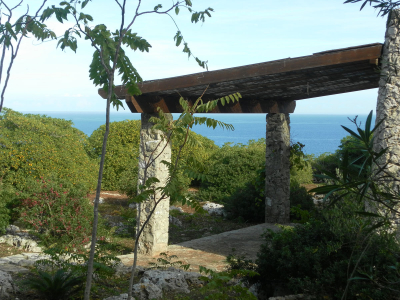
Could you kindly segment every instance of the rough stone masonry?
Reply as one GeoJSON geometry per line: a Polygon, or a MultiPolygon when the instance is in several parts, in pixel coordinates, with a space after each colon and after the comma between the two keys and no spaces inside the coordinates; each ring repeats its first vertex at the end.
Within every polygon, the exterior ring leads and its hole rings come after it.
{"type": "MultiPolygon", "coordinates": [[[[160,182],[156,184],[156,187],[165,185],[168,177],[168,169],[166,165],[160,162],[164,160],[170,163],[171,159],[171,145],[164,139],[162,131],[150,129],[154,125],[148,121],[153,116],[157,116],[157,114],[151,114],[141,113],[140,145],[138,183],[143,185],[145,178],[156,177],[160,182]]],[[[139,239],[138,248],[138,253],[149,255],[154,255],[167,250],[168,242],[169,218],[169,197],[160,201],[148,223],[146,225],[139,239]]],[[[161,197],[159,192],[154,199],[150,199],[140,205],[140,220],[138,217],[138,228],[142,226],[148,217],[151,211],[154,207],[155,202],[161,197]]],[[[165,114],[168,119],[172,120],[172,114],[165,114]]]]}
{"type": "MultiPolygon", "coordinates": [[[[379,82],[379,87],[376,114],[376,123],[384,119],[383,123],[380,125],[375,134],[374,145],[374,150],[379,151],[385,148],[389,149],[379,162],[382,167],[388,162],[387,169],[394,178],[400,179],[400,89],[400,21],[400,10],[394,10],[389,21],[385,36],[385,41],[381,61],[381,78],[379,82]]],[[[392,185],[398,190],[400,182],[392,181],[392,185]]]]}
{"type": "Polygon", "coordinates": [[[266,118],[267,122],[266,137],[266,168],[265,195],[265,223],[289,223],[290,219],[290,121],[289,114],[285,113],[269,113],[266,118]]]}

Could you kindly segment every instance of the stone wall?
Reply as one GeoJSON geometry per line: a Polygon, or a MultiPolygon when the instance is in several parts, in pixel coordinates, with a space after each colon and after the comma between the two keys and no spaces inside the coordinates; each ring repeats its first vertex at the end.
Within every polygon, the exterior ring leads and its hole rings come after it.
{"type": "MultiPolygon", "coordinates": [[[[160,182],[155,186],[164,186],[168,177],[168,168],[161,161],[171,161],[171,148],[170,144],[166,142],[161,131],[156,131],[151,129],[153,124],[149,122],[149,118],[156,115],[142,113],[141,120],[139,166],[138,181],[139,185],[144,183],[145,178],[156,177],[160,182]]],[[[139,239],[138,250],[139,254],[154,255],[167,251],[168,241],[169,217],[169,197],[159,203],[139,239]]],[[[140,219],[138,219],[138,225],[142,226],[154,207],[155,203],[159,198],[161,194],[157,194],[155,199],[150,199],[139,206],[140,212],[140,219]]],[[[165,115],[172,120],[172,114],[165,115]]]]}
{"type": "Polygon", "coordinates": [[[290,137],[290,121],[289,114],[278,113],[267,114],[266,153],[266,171],[265,194],[266,214],[265,223],[288,223],[290,220],[290,137]]]}

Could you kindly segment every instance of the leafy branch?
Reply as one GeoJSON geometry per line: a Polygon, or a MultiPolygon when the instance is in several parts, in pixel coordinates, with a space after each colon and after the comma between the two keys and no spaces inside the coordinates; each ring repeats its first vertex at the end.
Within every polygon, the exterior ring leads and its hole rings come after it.
{"type": "Polygon", "coordinates": [[[8,64],[6,76],[1,92],[0,113],[3,107],[5,94],[11,74],[13,64],[18,54],[22,39],[30,34],[38,40],[43,41],[48,38],[55,39],[56,37],[55,33],[49,29],[47,27],[44,23],[39,20],[39,15],[47,1],[48,0],[43,0],[40,6],[33,15],[29,15],[29,5],[27,5],[27,11],[13,23],[13,12],[22,5],[23,0],[13,7],[10,8],[5,1],[1,0],[0,1],[0,44],[2,48],[0,63],[0,84],[2,83],[3,77],[3,71],[5,67],[5,58],[8,51],[10,52],[10,56],[8,64]],[[7,12],[1,12],[3,6],[7,12]]]}

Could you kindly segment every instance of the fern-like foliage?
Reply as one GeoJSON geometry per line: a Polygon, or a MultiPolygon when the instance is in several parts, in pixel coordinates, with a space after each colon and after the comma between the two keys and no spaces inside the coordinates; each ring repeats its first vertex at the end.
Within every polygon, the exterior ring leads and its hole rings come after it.
{"type": "Polygon", "coordinates": [[[59,269],[53,274],[42,271],[38,271],[38,277],[31,278],[24,281],[25,285],[35,290],[43,299],[50,300],[61,300],[68,299],[81,291],[83,286],[83,282],[84,276],[76,276],[71,272],[66,271],[63,269],[59,269]]]}

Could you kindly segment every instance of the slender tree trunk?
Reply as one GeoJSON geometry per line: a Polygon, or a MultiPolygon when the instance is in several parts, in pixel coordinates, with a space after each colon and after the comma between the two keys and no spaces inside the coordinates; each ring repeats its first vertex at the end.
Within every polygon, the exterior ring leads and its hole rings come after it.
{"type": "Polygon", "coordinates": [[[98,180],[95,199],[94,204],[94,215],[92,231],[91,245],[89,259],[87,264],[88,264],[86,283],[84,296],[84,300],[90,300],[90,295],[93,272],[93,266],[95,250],[97,238],[98,214],[98,208],[101,189],[102,178],[103,174],[104,164],[106,152],[106,148],[109,131],[110,104],[112,92],[112,79],[108,82],[110,82],[107,100],[106,109],[106,130],[103,139],[102,151],[99,169],[98,180]]]}

